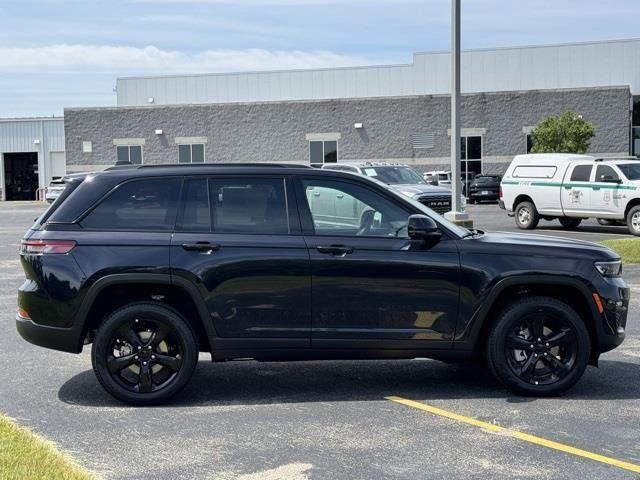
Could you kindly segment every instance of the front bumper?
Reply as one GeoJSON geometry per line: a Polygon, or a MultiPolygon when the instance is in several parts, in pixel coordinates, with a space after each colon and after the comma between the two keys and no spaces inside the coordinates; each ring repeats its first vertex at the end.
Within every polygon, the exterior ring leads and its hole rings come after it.
{"type": "Polygon", "coordinates": [[[597,333],[597,350],[599,354],[610,350],[620,345],[624,341],[626,334],[626,327],[630,295],[630,290],[625,281],[620,278],[606,278],[598,287],[597,292],[600,297],[604,311],[601,315],[601,321],[597,323],[596,327],[597,333]]]}

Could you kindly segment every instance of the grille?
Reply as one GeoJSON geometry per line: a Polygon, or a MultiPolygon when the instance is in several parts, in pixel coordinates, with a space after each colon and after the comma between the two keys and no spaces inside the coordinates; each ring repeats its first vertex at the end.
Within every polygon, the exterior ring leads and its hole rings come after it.
{"type": "Polygon", "coordinates": [[[436,212],[442,214],[451,210],[451,195],[439,195],[437,196],[426,196],[418,198],[419,202],[430,208],[436,212]]]}

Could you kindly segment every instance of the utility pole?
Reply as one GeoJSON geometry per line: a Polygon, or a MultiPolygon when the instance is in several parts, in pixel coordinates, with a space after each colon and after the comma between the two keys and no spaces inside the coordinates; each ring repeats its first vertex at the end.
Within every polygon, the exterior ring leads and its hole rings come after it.
{"type": "Polygon", "coordinates": [[[460,127],[459,121],[460,115],[460,94],[461,90],[460,77],[461,39],[461,0],[451,0],[451,52],[450,56],[451,62],[451,164],[452,210],[444,215],[449,221],[467,226],[471,223],[467,214],[463,211],[461,195],[461,186],[460,182],[461,176],[461,150],[460,127]]]}

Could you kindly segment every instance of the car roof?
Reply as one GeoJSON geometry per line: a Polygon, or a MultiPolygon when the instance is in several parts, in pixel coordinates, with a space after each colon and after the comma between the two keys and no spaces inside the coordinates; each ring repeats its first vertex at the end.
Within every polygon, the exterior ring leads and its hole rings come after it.
{"type": "Polygon", "coordinates": [[[280,174],[297,172],[298,173],[308,173],[319,170],[300,164],[270,163],[265,162],[263,163],[213,163],[191,164],[168,164],[146,165],[121,165],[108,168],[100,172],[96,172],[95,175],[107,175],[121,177],[132,177],[187,175],[202,174],[225,173],[276,173],[280,174]]]}

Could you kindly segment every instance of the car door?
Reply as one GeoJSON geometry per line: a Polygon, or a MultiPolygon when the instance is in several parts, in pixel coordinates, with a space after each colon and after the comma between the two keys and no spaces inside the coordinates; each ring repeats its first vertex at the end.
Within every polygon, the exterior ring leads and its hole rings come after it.
{"type": "Polygon", "coordinates": [[[604,218],[617,215],[621,217],[625,207],[622,203],[625,199],[625,191],[620,186],[621,179],[620,175],[613,166],[599,163],[596,168],[592,184],[591,197],[591,208],[595,214],[600,215],[604,218]]]}
{"type": "Polygon", "coordinates": [[[569,216],[588,215],[591,209],[591,198],[592,184],[590,180],[593,167],[593,163],[577,163],[569,166],[565,175],[565,180],[562,187],[562,204],[563,212],[569,216]]]}
{"type": "Polygon", "coordinates": [[[416,213],[393,197],[391,193],[353,180],[311,177],[301,178],[296,191],[304,233],[311,261],[312,287],[312,348],[371,348],[382,349],[447,348],[452,345],[458,306],[459,258],[456,243],[444,233],[440,241],[429,245],[409,240],[407,236],[407,222],[409,214],[416,213]]]}
{"type": "Polygon", "coordinates": [[[172,275],[186,280],[195,285],[206,304],[217,335],[223,347],[308,347],[310,335],[310,267],[308,251],[300,231],[299,221],[288,179],[276,176],[221,176],[186,178],[182,190],[182,206],[172,241],[171,254],[172,275]]]}

